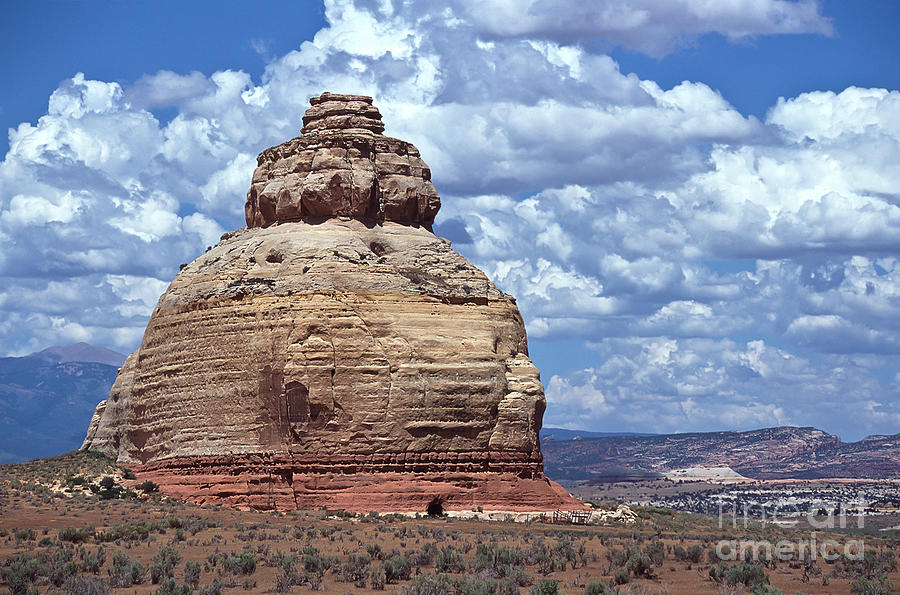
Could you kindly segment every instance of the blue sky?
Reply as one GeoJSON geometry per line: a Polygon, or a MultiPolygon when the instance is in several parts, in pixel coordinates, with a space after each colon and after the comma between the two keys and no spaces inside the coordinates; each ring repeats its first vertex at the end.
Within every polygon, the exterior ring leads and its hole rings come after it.
{"type": "Polygon", "coordinates": [[[122,351],[134,350],[157,298],[179,268],[242,221],[243,199],[257,152],[296,134],[308,97],[324,90],[371,93],[385,116],[387,133],[416,143],[431,168],[444,204],[435,229],[519,301],[550,403],[544,423],[585,429],[652,432],[741,429],[784,424],[814,425],[851,440],[900,428],[900,82],[900,4],[890,1],[709,3],[696,0],[532,1],[528,10],[503,0],[426,2],[328,0],[321,2],[197,3],[14,2],[7,7],[2,37],[0,124],[11,130],[0,153],[0,353],[12,355],[83,340],[122,351]]]}

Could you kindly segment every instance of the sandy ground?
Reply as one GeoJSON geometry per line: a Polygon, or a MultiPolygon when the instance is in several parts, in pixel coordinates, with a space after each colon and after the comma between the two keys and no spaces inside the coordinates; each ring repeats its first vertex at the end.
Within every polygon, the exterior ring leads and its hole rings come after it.
{"type": "MultiPolygon", "coordinates": [[[[380,550],[382,557],[421,550],[429,542],[438,550],[451,547],[471,567],[479,544],[513,549],[525,553],[542,548],[552,552],[566,546],[582,553],[564,567],[542,574],[539,564],[525,564],[522,569],[534,586],[545,578],[558,579],[561,593],[581,594],[589,581],[613,579],[606,553],[616,548],[642,548],[659,539],[665,548],[665,558],[652,569],[652,578],[635,578],[619,588],[621,593],[713,594],[733,591],[709,579],[709,556],[719,539],[802,540],[807,534],[765,525],[729,531],[718,528],[713,517],[634,507],[635,522],[584,526],[455,518],[362,517],[348,518],[323,511],[280,513],[244,511],[186,505],[180,502],[125,499],[99,500],[95,495],[70,497],[39,487],[38,478],[27,484],[35,469],[12,472],[4,465],[0,469],[0,564],[26,553],[49,553],[70,545],[58,543],[60,529],[93,527],[96,532],[139,521],[158,526],[146,539],[103,542],[107,560],[97,576],[106,580],[113,552],[120,551],[147,567],[162,548],[169,545],[181,556],[174,575],[179,584],[184,580],[185,561],[201,563],[200,586],[219,580],[230,586],[224,592],[264,593],[273,591],[278,571],[272,564],[277,552],[302,557],[304,548],[316,548],[321,554],[337,557],[337,564],[323,574],[319,589],[325,593],[373,593],[369,580],[363,588],[341,580],[339,568],[350,556],[380,550]],[[235,575],[209,563],[212,556],[235,554],[250,550],[258,561],[252,575],[235,575]],[[674,547],[700,546],[704,554],[700,563],[675,560],[674,547]]],[[[818,563],[822,574],[805,582],[803,568],[798,562],[780,562],[766,569],[771,585],[785,593],[851,593],[849,579],[834,576],[835,565],[818,563]]],[[[900,543],[898,536],[875,532],[860,535],[841,533],[818,534],[819,539],[864,539],[866,548],[894,551],[900,543]]],[[[385,592],[400,592],[409,588],[417,574],[434,575],[437,571],[433,562],[413,568],[411,579],[385,585],[385,592]]],[[[123,593],[153,593],[159,586],[148,583],[114,590],[123,593]]],[[[98,550],[97,537],[84,543],[87,553],[98,550]]],[[[469,569],[450,573],[454,577],[479,574],[469,569]]],[[[304,583],[291,589],[298,594],[312,590],[304,583]]],[[[47,583],[38,585],[42,593],[57,590],[47,583]]],[[[68,466],[67,474],[89,472],[68,466]]],[[[900,585],[900,573],[892,573],[893,584],[900,585]]],[[[520,587],[520,593],[531,593],[530,585],[520,587]]],[[[383,562],[377,559],[370,562],[370,570],[383,562]]],[[[93,469],[96,478],[106,471],[93,469]]]]}

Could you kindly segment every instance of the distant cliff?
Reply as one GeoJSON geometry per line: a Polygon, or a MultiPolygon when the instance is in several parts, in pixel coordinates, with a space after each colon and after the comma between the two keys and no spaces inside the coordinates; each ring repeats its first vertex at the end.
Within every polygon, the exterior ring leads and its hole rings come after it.
{"type": "Polygon", "coordinates": [[[612,473],[620,474],[623,469],[639,472],[656,473],[701,466],[727,466],[746,477],[760,479],[837,477],[846,478],[900,478],[900,434],[892,436],[871,436],[858,442],[844,444],[838,437],[812,427],[777,427],[744,432],[687,433],[649,436],[617,436],[564,440],[544,439],[542,443],[545,471],[549,477],[559,480],[587,479],[612,473]]]}

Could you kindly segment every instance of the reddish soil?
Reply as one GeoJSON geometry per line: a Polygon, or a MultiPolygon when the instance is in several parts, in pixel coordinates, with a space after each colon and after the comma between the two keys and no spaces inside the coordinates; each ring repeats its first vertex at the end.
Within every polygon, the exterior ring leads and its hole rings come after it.
{"type": "MultiPolygon", "coordinates": [[[[531,524],[390,516],[346,516],[325,511],[259,512],[197,506],[173,500],[99,499],[93,495],[61,496],[40,486],[53,475],[43,466],[32,467],[0,466],[0,568],[21,554],[47,554],[73,546],[58,539],[61,529],[93,526],[94,536],[86,536],[85,550],[90,554],[102,545],[107,557],[96,578],[106,580],[114,552],[121,551],[147,568],[161,549],[169,545],[182,557],[173,570],[178,584],[184,583],[186,561],[200,562],[200,588],[218,580],[226,585],[224,592],[273,592],[278,574],[276,552],[298,556],[301,572],[304,548],[315,547],[320,555],[336,557],[316,588],[326,593],[365,593],[374,591],[369,577],[362,587],[341,580],[340,567],[353,555],[381,552],[368,565],[369,573],[393,553],[419,552],[430,542],[438,552],[448,547],[460,555],[466,570],[450,572],[451,577],[484,575],[472,567],[479,544],[508,548],[530,555],[542,548],[555,558],[569,545],[574,552],[563,568],[543,569],[540,563],[522,562],[521,570],[534,586],[547,577],[559,581],[560,592],[579,595],[588,581],[613,581],[606,554],[616,548],[644,549],[656,539],[664,543],[664,559],[651,570],[653,578],[634,578],[618,592],[689,594],[739,592],[709,579],[709,555],[718,539],[792,540],[809,539],[805,532],[790,532],[771,526],[752,526],[732,534],[717,528],[713,518],[656,509],[635,509],[640,519],[635,525],[577,526],[535,522],[531,524]],[[221,557],[213,567],[209,560],[217,554],[237,554],[252,551],[257,564],[251,575],[236,574],[225,569],[221,557]],[[152,528],[146,535],[100,543],[105,538],[99,533],[141,522],[152,528]],[[702,559],[697,564],[675,559],[675,547],[702,547],[702,559]]],[[[771,585],[785,593],[851,593],[850,580],[836,575],[837,566],[820,561],[817,566],[822,573],[805,582],[802,564],[784,561],[765,569],[771,585]]],[[[817,533],[820,542],[828,537],[842,543],[848,539],[864,539],[866,548],[893,552],[898,544],[896,535],[817,533]]],[[[411,567],[411,579],[385,584],[386,592],[399,592],[412,586],[417,574],[436,575],[435,559],[411,567]]],[[[111,472],[111,468],[87,470],[69,463],[59,474],[70,477],[76,473],[97,477],[111,472]]],[[[112,590],[116,592],[152,593],[158,589],[148,578],[146,583],[112,590]]],[[[41,592],[60,591],[43,578],[34,583],[41,592]]],[[[310,591],[309,582],[291,587],[296,592],[310,591]]],[[[894,571],[889,578],[900,586],[900,573],[894,571]]],[[[519,592],[530,593],[531,585],[522,585],[519,592]]]]}

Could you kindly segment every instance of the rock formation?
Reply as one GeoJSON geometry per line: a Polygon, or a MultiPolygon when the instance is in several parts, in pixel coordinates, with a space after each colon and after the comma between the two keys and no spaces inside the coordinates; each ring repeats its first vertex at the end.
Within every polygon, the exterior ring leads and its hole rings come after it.
{"type": "Polygon", "coordinates": [[[325,93],[310,100],[312,106],[304,116],[301,136],[264,151],[258,158],[258,167],[254,173],[245,208],[247,227],[260,227],[279,221],[292,221],[304,218],[343,216],[431,225],[440,206],[440,199],[430,180],[430,171],[413,144],[381,135],[384,128],[379,111],[372,103],[371,97],[325,93]]]}
{"type": "Polygon", "coordinates": [[[524,325],[514,300],[429,229],[440,204],[429,170],[411,144],[382,135],[383,125],[370,97],[326,94],[311,99],[301,136],[260,153],[245,207],[247,228],[230,233],[177,275],[155,308],[138,351],[127,359],[106,402],[99,405],[83,448],[104,452],[161,486],[162,491],[194,501],[263,509],[336,508],[358,511],[412,511],[483,508],[533,511],[577,508],[579,503],[544,476],[538,435],[545,403],[538,372],[528,357],[524,325]]]}

